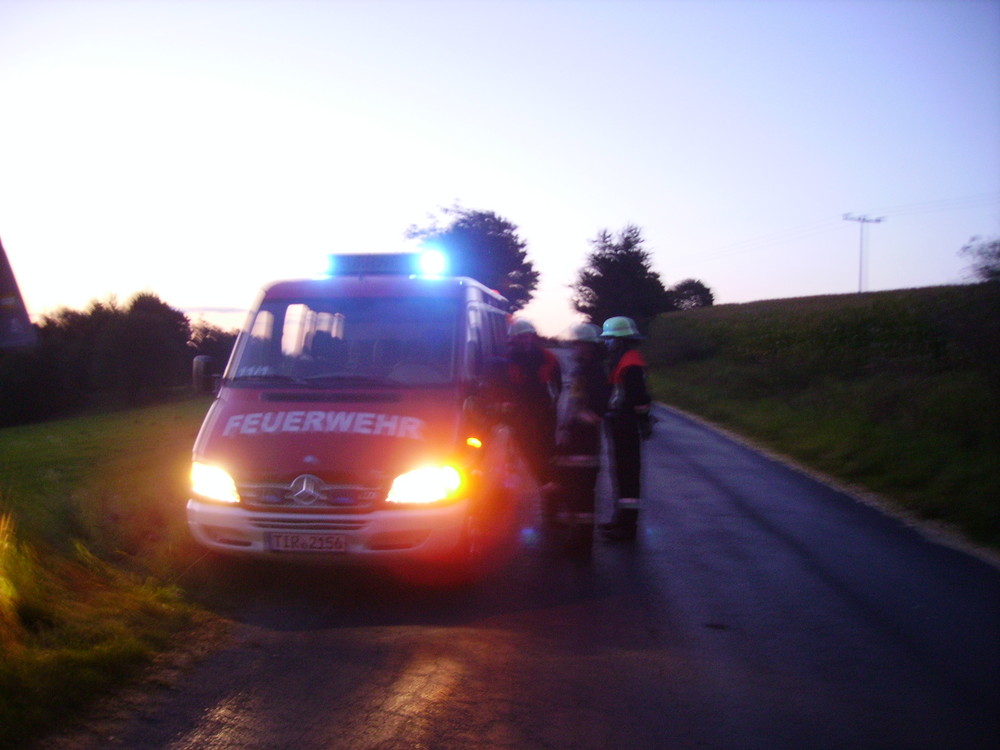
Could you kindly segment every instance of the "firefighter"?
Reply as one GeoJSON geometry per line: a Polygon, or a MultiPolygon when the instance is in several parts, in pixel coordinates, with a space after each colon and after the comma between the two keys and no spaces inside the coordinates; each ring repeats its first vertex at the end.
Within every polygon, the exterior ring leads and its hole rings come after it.
{"type": "Polygon", "coordinates": [[[573,349],[573,363],[567,386],[560,399],[553,472],[559,509],[558,520],[567,526],[566,540],[569,551],[585,554],[591,551],[594,529],[595,490],[600,464],[602,422],[609,395],[608,379],[604,365],[605,347],[600,337],[601,329],[589,322],[573,326],[570,337],[573,349]]]}
{"type": "Polygon", "coordinates": [[[605,321],[601,334],[608,344],[609,381],[611,392],[606,418],[616,498],[612,521],[601,525],[602,536],[609,541],[635,540],[640,506],[641,442],[651,435],[651,400],[646,385],[645,373],[646,363],[636,347],[641,337],[632,318],[617,316],[605,321]]]}
{"type": "Polygon", "coordinates": [[[512,321],[508,332],[507,381],[511,426],[520,448],[540,487],[545,488],[551,483],[551,461],[555,445],[556,406],[562,384],[562,377],[559,362],[554,354],[542,346],[535,328],[528,320],[517,318],[512,321]]]}

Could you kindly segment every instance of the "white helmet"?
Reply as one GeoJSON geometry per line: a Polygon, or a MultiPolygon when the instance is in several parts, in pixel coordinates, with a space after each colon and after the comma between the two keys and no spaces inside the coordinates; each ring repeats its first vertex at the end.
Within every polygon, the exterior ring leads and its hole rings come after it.
{"type": "Polygon", "coordinates": [[[594,343],[600,343],[601,329],[596,325],[589,323],[580,323],[572,327],[570,331],[570,340],[575,342],[594,343]]]}
{"type": "Polygon", "coordinates": [[[642,338],[637,329],[634,321],[630,318],[622,316],[616,316],[606,320],[603,326],[601,336],[605,338],[614,338],[637,339],[642,338]]]}
{"type": "Polygon", "coordinates": [[[525,318],[515,318],[511,323],[508,334],[511,338],[522,334],[537,334],[536,330],[533,324],[525,318]]]}

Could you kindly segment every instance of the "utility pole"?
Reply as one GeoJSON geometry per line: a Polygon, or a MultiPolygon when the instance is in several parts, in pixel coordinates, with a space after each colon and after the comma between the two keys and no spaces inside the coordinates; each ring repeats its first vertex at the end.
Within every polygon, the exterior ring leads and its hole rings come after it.
{"type": "Polygon", "coordinates": [[[863,291],[864,279],[865,240],[866,236],[865,226],[869,223],[878,223],[883,221],[885,217],[871,218],[867,216],[855,216],[851,214],[844,214],[842,219],[846,220],[859,222],[860,226],[860,235],[858,289],[859,294],[863,291]]]}

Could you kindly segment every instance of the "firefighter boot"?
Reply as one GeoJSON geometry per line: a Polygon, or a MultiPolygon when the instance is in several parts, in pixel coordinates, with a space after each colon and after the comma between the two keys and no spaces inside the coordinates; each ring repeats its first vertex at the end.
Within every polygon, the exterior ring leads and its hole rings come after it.
{"type": "Polygon", "coordinates": [[[637,534],[638,508],[634,507],[618,507],[611,522],[600,526],[602,536],[606,541],[613,542],[635,540],[637,534]]]}
{"type": "Polygon", "coordinates": [[[566,550],[570,555],[582,557],[588,557],[592,552],[594,529],[592,515],[589,519],[575,518],[573,524],[570,529],[566,544],[566,550]]]}
{"type": "Polygon", "coordinates": [[[540,492],[541,500],[541,509],[543,526],[552,527],[557,525],[559,521],[561,507],[564,505],[563,494],[564,496],[564,488],[556,482],[549,482],[541,488],[540,492]]]}

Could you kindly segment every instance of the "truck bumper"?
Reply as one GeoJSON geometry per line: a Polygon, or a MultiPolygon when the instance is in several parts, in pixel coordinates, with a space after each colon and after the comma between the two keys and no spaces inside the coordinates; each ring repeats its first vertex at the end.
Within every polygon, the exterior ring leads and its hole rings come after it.
{"type": "Polygon", "coordinates": [[[268,559],[289,559],[329,564],[374,563],[393,563],[412,559],[427,560],[443,559],[456,552],[463,544],[469,505],[467,500],[431,508],[405,508],[375,511],[364,514],[308,514],[256,511],[236,506],[227,506],[190,499],[187,505],[187,518],[190,531],[199,544],[213,551],[238,557],[268,559]]]}

